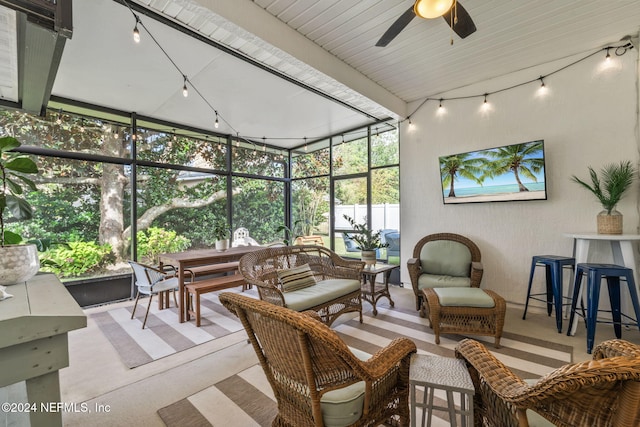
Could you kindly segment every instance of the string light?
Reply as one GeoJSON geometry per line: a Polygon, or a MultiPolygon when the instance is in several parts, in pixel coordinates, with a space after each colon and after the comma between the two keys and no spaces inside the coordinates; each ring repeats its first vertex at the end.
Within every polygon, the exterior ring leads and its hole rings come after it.
{"type": "Polygon", "coordinates": [[[545,77],[541,76],[540,75],[539,81],[540,79],[541,85],[538,90],[538,94],[541,95],[543,95],[547,93],[548,89],[546,86],[543,78],[545,77]]]}
{"type": "Polygon", "coordinates": [[[85,132],[84,119],[83,117],[81,120],[80,132],[83,133],[85,132]]]}
{"type": "Polygon", "coordinates": [[[187,79],[186,75],[183,75],[184,81],[182,92],[182,93],[184,97],[188,97],[187,79]]]}
{"type": "Polygon", "coordinates": [[[57,125],[61,125],[62,123],[62,109],[60,109],[57,117],[56,122],[57,125]]]}
{"type": "Polygon", "coordinates": [[[307,142],[307,138],[305,135],[304,140],[305,142],[304,149],[306,153],[308,151],[307,142]]]}
{"type": "Polygon", "coordinates": [[[610,48],[608,47],[606,48],[606,52],[605,61],[607,62],[611,61],[610,50],[610,48]]]}
{"type": "Polygon", "coordinates": [[[263,152],[266,152],[266,137],[263,136],[262,138],[263,140],[263,152]]]}
{"type": "Polygon", "coordinates": [[[215,117],[216,115],[214,126],[217,130],[219,127],[218,113],[219,112],[215,111],[215,117]]]}
{"type": "Polygon", "coordinates": [[[138,24],[140,21],[139,17],[136,15],[135,14],[136,23],[133,30],[133,39],[135,43],[139,43],[140,41],[140,34],[138,28],[138,24]]]}

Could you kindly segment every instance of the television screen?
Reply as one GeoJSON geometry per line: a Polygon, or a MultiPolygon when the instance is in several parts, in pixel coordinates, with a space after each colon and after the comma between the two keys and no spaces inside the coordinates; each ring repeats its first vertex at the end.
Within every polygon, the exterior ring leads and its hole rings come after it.
{"type": "Polygon", "coordinates": [[[474,203],[481,202],[547,200],[546,188],[545,169],[544,140],[538,140],[529,142],[445,156],[439,158],[442,191],[444,204],[474,203]]]}

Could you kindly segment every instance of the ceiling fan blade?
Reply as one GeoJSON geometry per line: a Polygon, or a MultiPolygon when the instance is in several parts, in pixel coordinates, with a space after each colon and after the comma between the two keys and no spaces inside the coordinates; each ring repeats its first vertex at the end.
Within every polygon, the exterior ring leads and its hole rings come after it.
{"type": "MultiPolygon", "coordinates": [[[[468,13],[460,3],[461,2],[457,2],[457,23],[453,26],[453,30],[459,37],[463,39],[476,31],[476,27],[473,21],[468,13]]],[[[443,15],[443,17],[451,28],[451,21],[452,15],[450,11],[449,11],[443,15]]]]}
{"type": "Polygon", "coordinates": [[[382,36],[376,44],[376,46],[381,47],[385,47],[408,25],[415,16],[413,5],[402,14],[389,28],[382,36]]]}

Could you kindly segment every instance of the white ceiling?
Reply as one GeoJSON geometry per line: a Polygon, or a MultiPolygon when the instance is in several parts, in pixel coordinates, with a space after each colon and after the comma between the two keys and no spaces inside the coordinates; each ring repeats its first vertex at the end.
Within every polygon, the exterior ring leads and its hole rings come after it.
{"type": "Polygon", "coordinates": [[[272,69],[340,101],[332,101],[141,14],[140,19],[181,71],[177,70],[141,27],[141,44],[134,44],[131,33],[136,20],[130,11],[116,0],[73,1],[74,35],[66,44],[52,94],[212,130],[216,109],[223,121],[218,131],[259,139],[266,137],[269,143],[285,147],[300,145],[304,140],[334,134],[387,117],[402,118],[408,114],[407,103],[540,64],[615,44],[626,35],[637,35],[640,24],[640,0],[462,0],[478,31],[463,40],[453,34],[454,44],[450,45],[451,31],[443,19],[427,20],[416,18],[385,48],[374,46],[382,34],[413,2],[404,0],[136,0],[141,5],[272,69]],[[209,107],[192,89],[188,98],[182,97],[183,72],[209,103],[209,107]]]}

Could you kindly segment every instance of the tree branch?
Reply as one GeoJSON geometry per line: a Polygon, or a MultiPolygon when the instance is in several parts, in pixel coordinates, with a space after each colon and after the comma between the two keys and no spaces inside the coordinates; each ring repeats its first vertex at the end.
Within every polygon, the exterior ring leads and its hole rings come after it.
{"type": "MultiPolygon", "coordinates": [[[[137,230],[142,230],[147,229],[156,218],[170,210],[184,208],[197,208],[206,206],[216,201],[226,197],[226,190],[221,190],[211,194],[211,195],[205,199],[191,200],[183,198],[175,198],[164,204],[149,208],[144,213],[137,221],[137,230]]],[[[129,239],[131,227],[130,226],[123,229],[123,239],[129,239]]],[[[240,188],[234,188],[232,191],[232,195],[236,195],[242,192],[240,188]]]]}

